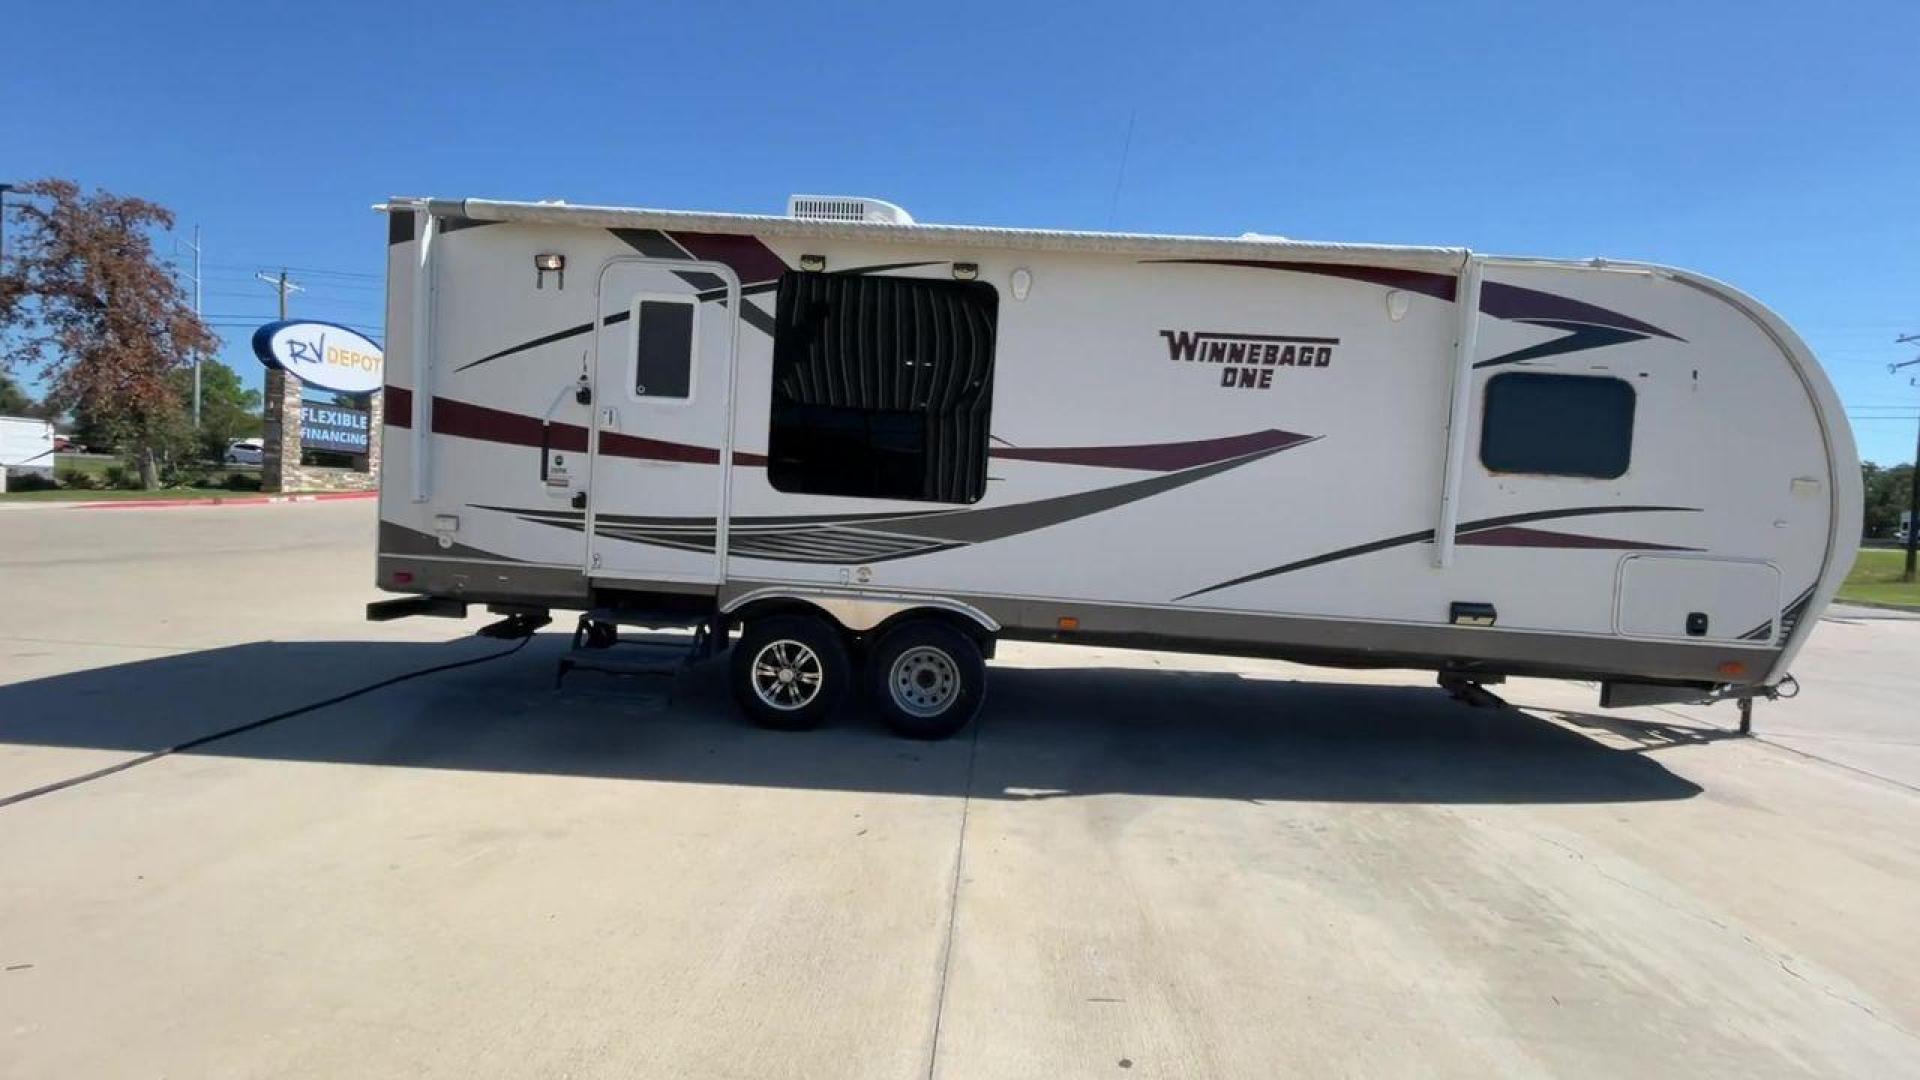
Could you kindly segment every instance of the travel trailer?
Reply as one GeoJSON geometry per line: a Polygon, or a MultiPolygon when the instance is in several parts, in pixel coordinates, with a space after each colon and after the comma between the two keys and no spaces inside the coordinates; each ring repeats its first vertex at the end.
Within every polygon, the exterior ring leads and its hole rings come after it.
{"type": "Polygon", "coordinates": [[[54,473],[56,438],[53,424],[43,418],[0,416],[0,492],[6,491],[7,474],[33,474],[50,480],[54,473]]]}
{"type": "Polygon", "coordinates": [[[584,611],[573,661],[585,664],[626,625],[698,627],[701,649],[730,648],[734,696],[762,724],[806,728],[856,688],[902,734],[937,738],[968,723],[986,696],[984,659],[1003,638],[1269,657],[1339,666],[1428,669],[1459,694],[1521,674],[1598,681],[1603,706],[1775,695],[1854,556],[1861,510],[1859,466],[1839,401],[1808,347],[1775,314],[1728,286],[1687,271],[1633,263],[1497,257],[1460,249],[925,225],[879,199],[794,196],[785,217],[413,197],[390,200],[387,366],[377,585],[408,596],[374,604],[369,617],[459,613],[480,602],[507,616],[503,633],[531,633],[555,608],[584,611]]]}

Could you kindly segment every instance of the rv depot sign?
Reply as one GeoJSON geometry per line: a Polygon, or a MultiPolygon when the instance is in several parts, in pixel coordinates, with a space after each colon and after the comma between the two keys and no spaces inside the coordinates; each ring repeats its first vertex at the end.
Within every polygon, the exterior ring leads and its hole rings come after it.
{"type": "Polygon", "coordinates": [[[281,369],[309,385],[348,394],[366,394],[382,389],[383,357],[380,347],[354,330],[333,324],[313,321],[288,321],[265,324],[255,332],[252,342],[255,353],[267,367],[281,369]]]}
{"type": "Polygon", "coordinates": [[[265,441],[262,480],[264,490],[370,489],[376,484],[382,423],[383,355],[379,345],[357,331],[332,323],[302,320],[273,322],[260,327],[251,338],[255,354],[267,368],[265,441]],[[329,466],[322,457],[307,465],[302,449],[349,456],[352,467],[329,466]],[[308,386],[323,391],[322,400],[308,401],[304,395],[308,386]]]}
{"type": "Polygon", "coordinates": [[[370,443],[371,413],[367,410],[304,401],[301,406],[301,442],[303,446],[360,455],[368,454],[370,443]]]}

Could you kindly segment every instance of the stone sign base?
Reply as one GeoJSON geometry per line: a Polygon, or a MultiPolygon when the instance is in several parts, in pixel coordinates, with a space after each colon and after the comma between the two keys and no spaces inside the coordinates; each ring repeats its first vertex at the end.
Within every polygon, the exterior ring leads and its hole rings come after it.
{"type": "Polygon", "coordinates": [[[378,473],[347,468],[295,465],[282,471],[282,486],[269,487],[263,479],[263,490],[278,492],[318,492],[375,490],[378,486],[378,473]]]}
{"type": "Polygon", "coordinates": [[[384,407],[384,392],[368,394],[370,419],[366,470],[303,465],[300,460],[302,381],[278,368],[268,368],[265,384],[262,490],[273,493],[372,490],[378,487],[384,407]]]}

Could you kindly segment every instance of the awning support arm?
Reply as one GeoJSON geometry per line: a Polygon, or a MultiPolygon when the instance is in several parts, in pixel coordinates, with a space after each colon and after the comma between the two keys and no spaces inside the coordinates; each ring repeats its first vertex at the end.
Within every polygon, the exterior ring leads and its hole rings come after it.
{"type": "Polygon", "coordinates": [[[412,426],[412,502],[425,503],[431,499],[431,466],[430,462],[433,388],[432,335],[434,268],[432,257],[435,218],[429,205],[424,201],[415,208],[420,224],[412,298],[413,302],[411,347],[413,367],[412,426]]]}
{"type": "Polygon", "coordinates": [[[1434,535],[1433,564],[1437,569],[1451,566],[1456,531],[1460,515],[1460,492],[1467,449],[1467,434],[1479,318],[1483,257],[1469,253],[1463,263],[1456,291],[1457,322],[1439,512],[1434,535]]]}

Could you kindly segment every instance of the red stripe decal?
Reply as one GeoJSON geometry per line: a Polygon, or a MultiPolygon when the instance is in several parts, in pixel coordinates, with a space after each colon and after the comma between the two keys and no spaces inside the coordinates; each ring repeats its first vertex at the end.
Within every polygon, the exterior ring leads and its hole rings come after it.
{"type": "MultiPolygon", "coordinates": [[[[539,418],[435,396],[433,403],[433,429],[435,433],[504,444],[585,453],[588,447],[588,429],[571,423],[543,423],[539,418]]],[[[719,453],[713,448],[602,431],[600,449],[603,454],[629,458],[717,465],[719,453]]],[[[735,464],[765,464],[763,456],[735,453],[735,464]]]]}
{"type": "Polygon", "coordinates": [[[719,455],[716,449],[634,436],[608,431],[601,431],[599,449],[602,454],[621,457],[702,464],[718,464],[719,455]]]}
{"type": "Polygon", "coordinates": [[[388,385],[384,389],[384,422],[388,426],[406,429],[411,427],[412,394],[409,389],[388,385]]]}
{"type": "Polygon", "coordinates": [[[435,396],[433,400],[432,427],[434,433],[498,443],[584,452],[586,448],[586,430],[576,425],[562,424],[548,425],[533,417],[435,396]]]}
{"type": "Polygon", "coordinates": [[[1386,287],[1414,291],[1447,301],[1455,300],[1457,280],[1453,275],[1394,268],[1308,262],[1244,259],[1155,259],[1147,262],[1228,266],[1280,270],[1339,277],[1371,283],[1386,287]]]}
{"type": "Polygon", "coordinates": [[[697,260],[722,263],[732,268],[743,285],[776,279],[786,272],[788,266],[755,236],[690,232],[675,232],[668,234],[697,260]]]}
{"type": "MultiPolygon", "coordinates": [[[[1313,437],[1276,429],[1242,435],[1173,443],[1085,447],[995,447],[989,452],[993,458],[1164,472],[1170,472],[1309,442],[1313,437]]],[[[432,430],[438,434],[504,444],[582,453],[587,452],[588,430],[580,425],[542,422],[539,418],[441,397],[433,398],[432,430]]],[[[699,464],[718,464],[719,454],[715,448],[602,431],[599,451],[613,457],[699,464]]],[[[408,428],[411,420],[411,393],[403,388],[386,387],[388,426],[408,428]]],[[[763,467],[768,463],[765,454],[736,450],[731,457],[735,467],[763,467]]]]}

